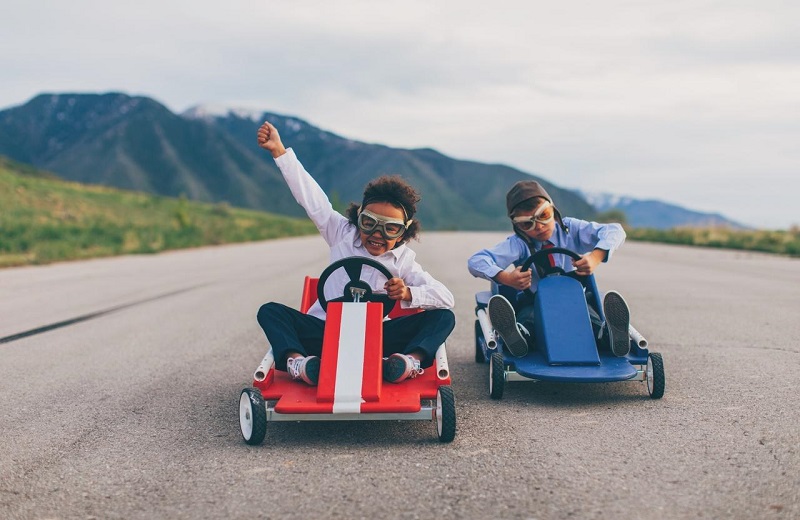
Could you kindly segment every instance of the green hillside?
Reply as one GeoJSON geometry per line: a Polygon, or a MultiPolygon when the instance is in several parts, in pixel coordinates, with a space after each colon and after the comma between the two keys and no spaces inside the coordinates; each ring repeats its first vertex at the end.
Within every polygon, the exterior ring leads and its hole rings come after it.
{"type": "Polygon", "coordinates": [[[565,214],[582,218],[592,218],[596,212],[580,195],[508,166],[454,159],[430,149],[401,149],[347,139],[294,117],[263,112],[257,119],[230,111],[226,116],[215,116],[198,109],[179,116],[154,99],[111,92],[104,94],[39,94],[23,105],[0,110],[0,155],[52,172],[66,180],[170,197],[186,196],[189,200],[213,203],[227,201],[230,205],[294,217],[303,217],[271,155],[258,147],[255,137],[259,124],[268,119],[280,130],[285,145],[293,148],[310,173],[331,198],[344,204],[360,201],[367,182],[383,174],[400,174],[423,195],[416,219],[426,230],[508,230],[504,194],[517,180],[540,180],[565,214]]]}
{"type": "Polygon", "coordinates": [[[755,251],[785,255],[793,257],[800,257],[800,228],[794,226],[788,230],[741,230],[725,228],[701,228],[687,227],[667,229],[651,229],[645,228],[627,229],[628,239],[641,241],[736,250],[755,251]]]}
{"type": "Polygon", "coordinates": [[[63,181],[52,175],[0,157],[0,267],[125,254],[153,253],[165,250],[215,244],[232,243],[315,233],[316,229],[310,221],[230,207],[226,204],[209,204],[190,202],[184,199],[167,198],[63,181]]]}

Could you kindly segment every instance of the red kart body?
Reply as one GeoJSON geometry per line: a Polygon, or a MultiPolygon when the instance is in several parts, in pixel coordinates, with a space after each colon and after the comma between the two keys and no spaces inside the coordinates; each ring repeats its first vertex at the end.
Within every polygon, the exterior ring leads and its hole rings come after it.
{"type": "MultiPolygon", "coordinates": [[[[383,381],[383,304],[373,302],[328,302],[318,386],[311,386],[291,378],[287,372],[276,370],[271,349],[256,372],[252,388],[243,390],[240,400],[240,418],[244,439],[250,444],[258,444],[263,440],[267,421],[327,420],[435,420],[440,441],[449,443],[455,435],[455,406],[444,343],[439,347],[434,364],[417,377],[395,384],[383,381]],[[260,429],[262,412],[264,425],[260,429]]],[[[300,310],[306,313],[316,300],[318,278],[305,277],[300,310]]],[[[417,309],[402,309],[396,304],[388,318],[395,318],[424,311],[417,309]]]]}

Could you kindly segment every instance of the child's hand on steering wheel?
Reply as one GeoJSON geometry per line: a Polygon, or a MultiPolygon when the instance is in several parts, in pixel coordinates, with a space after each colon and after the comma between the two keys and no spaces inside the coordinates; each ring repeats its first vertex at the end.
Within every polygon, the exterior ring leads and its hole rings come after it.
{"type": "Polygon", "coordinates": [[[524,290],[531,287],[532,275],[532,270],[527,270],[523,272],[521,266],[517,266],[513,271],[503,271],[499,273],[496,278],[498,282],[518,290],[524,290]]]}
{"type": "Polygon", "coordinates": [[[595,269],[606,257],[607,251],[600,249],[596,249],[582,256],[581,260],[573,260],[572,264],[577,274],[583,276],[587,276],[593,273],[595,269]]]}
{"type": "Polygon", "coordinates": [[[384,287],[390,299],[396,300],[411,301],[412,299],[412,295],[410,289],[405,284],[403,279],[396,277],[390,279],[385,283],[384,287]]]}

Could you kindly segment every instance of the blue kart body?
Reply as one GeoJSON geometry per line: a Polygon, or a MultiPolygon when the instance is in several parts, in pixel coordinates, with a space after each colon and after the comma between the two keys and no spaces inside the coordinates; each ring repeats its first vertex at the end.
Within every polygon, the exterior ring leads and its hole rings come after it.
{"type": "Polygon", "coordinates": [[[629,354],[623,357],[614,356],[611,351],[597,346],[589,315],[588,305],[592,305],[604,321],[603,311],[594,275],[580,277],[561,272],[547,275],[540,279],[534,305],[536,327],[534,332],[536,347],[523,357],[514,357],[506,350],[503,340],[481,326],[481,318],[487,319],[486,309],[490,298],[495,294],[503,294],[511,302],[516,301],[516,290],[492,283],[492,290],[477,292],[476,297],[476,314],[479,318],[475,323],[476,345],[476,362],[489,364],[489,390],[492,397],[498,399],[502,397],[504,384],[508,381],[539,381],[585,383],[595,383],[625,381],[643,381],[648,383],[648,391],[653,398],[660,398],[664,387],[663,364],[660,354],[652,354],[632,339],[629,354]]]}

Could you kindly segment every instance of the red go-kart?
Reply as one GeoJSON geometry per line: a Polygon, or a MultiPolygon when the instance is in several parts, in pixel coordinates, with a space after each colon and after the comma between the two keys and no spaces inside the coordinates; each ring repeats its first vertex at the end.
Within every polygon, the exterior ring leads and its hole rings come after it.
{"type": "Polygon", "coordinates": [[[306,312],[318,298],[327,315],[325,326],[318,386],[314,387],[292,379],[286,372],[276,370],[271,347],[255,372],[253,385],[240,393],[239,410],[241,432],[246,443],[253,445],[261,444],[265,436],[267,423],[275,421],[422,420],[434,421],[440,442],[449,442],[454,439],[456,426],[455,404],[444,343],[439,347],[433,365],[417,377],[397,384],[385,383],[382,377],[383,320],[423,311],[416,309],[402,309],[385,294],[373,293],[370,286],[360,278],[363,266],[375,269],[388,279],[392,276],[382,264],[365,257],[350,257],[332,263],[318,278],[305,277],[300,311],[306,312]],[[327,301],[324,294],[325,283],[333,272],[344,268],[349,280],[341,297],[327,301]]]}

